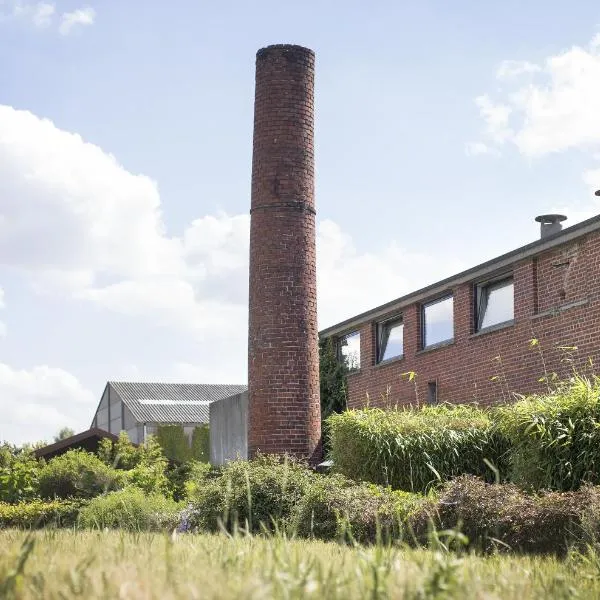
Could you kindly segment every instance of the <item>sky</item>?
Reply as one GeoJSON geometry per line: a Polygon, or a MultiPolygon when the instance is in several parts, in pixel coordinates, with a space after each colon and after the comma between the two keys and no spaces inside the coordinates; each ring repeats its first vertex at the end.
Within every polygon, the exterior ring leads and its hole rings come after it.
{"type": "Polygon", "coordinates": [[[594,1],[510,0],[495,3],[458,0],[379,1],[229,2],[130,0],[0,1],[0,438],[16,443],[51,439],[64,425],[80,431],[89,426],[106,380],[127,380],[238,384],[246,382],[248,245],[255,52],[272,43],[299,43],[316,51],[316,170],[318,302],[321,329],[539,238],[536,214],[563,212],[571,225],[600,212],[594,190],[600,187],[600,5],[594,1]]]}

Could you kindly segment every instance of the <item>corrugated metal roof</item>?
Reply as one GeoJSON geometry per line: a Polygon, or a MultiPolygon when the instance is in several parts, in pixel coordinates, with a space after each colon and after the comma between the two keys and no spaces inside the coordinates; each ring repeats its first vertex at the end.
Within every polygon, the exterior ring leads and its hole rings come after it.
{"type": "Polygon", "coordinates": [[[248,386],[240,385],[197,384],[118,382],[111,381],[107,383],[119,396],[138,422],[145,423],[209,423],[209,406],[211,402],[245,391],[248,386]]]}

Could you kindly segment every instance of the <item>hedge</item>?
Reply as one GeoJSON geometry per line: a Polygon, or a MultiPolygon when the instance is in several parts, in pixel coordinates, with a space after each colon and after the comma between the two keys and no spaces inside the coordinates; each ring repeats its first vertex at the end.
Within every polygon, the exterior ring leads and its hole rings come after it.
{"type": "Polygon", "coordinates": [[[82,450],[71,450],[52,459],[42,467],[39,473],[39,492],[42,498],[48,499],[61,498],[90,498],[104,492],[122,487],[124,482],[123,472],[111,468],[95,455],[82,450]]]}
{"type": "Polygon", "coordinates": [[[576,490],[585,482],[600,483],[600,380],[596,377],[590,380],[580,377],[576,377],[560,385],[556,390],[546,395],[531,396],[497,410],[496,414],[502,433],[510,442],[510,479],[517,484],[535,489],[576,490]]]}
{"type": "Polygon", "coordinates": [[[51,501],[34,500],[15,504],[0,502],[0,528],[39,528],[50,525],[66,527],[72,526],[76,523],[79,512],[85,502],[70,500],[55,500],[51,501]]]}
{"type": "Polygon", "coordinates": [[[130,487],[94,498],[81,510],[79,517],[79,526],[87,528],[116,528],[134,531],[161,531],[174,529],[178,525],[180,507],[177,503],[157,493],[148,494],[135,487],[130,487]]]}
{"type": "Polygon", "coordinates": [[[462,474],[479,475],[492,482],[496,473],[485,462],[491,463],[503,477],[508,472],[508,440],[494,425],[488,413],[473,406],[463,405],[448,406],[444,405],[417,410],[402,408],[394,410],[368,409],[349,411],[329,417],[328,422],[331,438],[331,453],[335,470],[354,480],[371,482],[413,492],[426,492],[436,482],[445,481],[462,474]]]}
{"type": "Polygon", "coordinates": [[[403,524],[409,514],[419,507],[424,499],[413,494],[398,492],[371,484],[358,484],[340,475],[329,476],[316,473],[298,461],[285,457],[262,456],[252,461],[233,461],[220,469],[201,472],[202,483],[195,488],[192,503],[181,515],[180,531],[250,530],[255,533],[283,530],[291,535],[328,540],[334,539],[367,543],[382,539],[389,540],[403,535],[403,524]]]}
{"type": "Polygon", "coordinates": [[[514,484],[488,484],[472,476],[463,476],[445,484],[437,502],[424,503],[409,519],[409,526],[419,541],[427,542],[428,532],[433,527],[438,530],[459,530],[466,535],[471,548],[483,551],[510,551],[534,554],[547,554],[564,555],[572,548],[584,549],[587,545],[597,542],[600,531],[600,486],[585,486],[576,492],[545,492],[531,495],[514,484]]]}

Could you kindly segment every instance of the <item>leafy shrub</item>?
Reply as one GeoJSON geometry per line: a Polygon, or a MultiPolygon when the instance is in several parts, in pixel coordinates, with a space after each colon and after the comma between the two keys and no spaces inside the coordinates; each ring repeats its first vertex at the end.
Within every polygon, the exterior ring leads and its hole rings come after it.
{"type": "Polygon", "coordinates": [[[125,431],[121,432],[117,442],[113,444],[110,440],[102,440],[98,454],[103,463],[108,466],[113,466],[119,470],[121,479],[127,484],[135,486],[149,493],[158,492],[166,495],[170,493],[170,483],[167,475],[168,467],[168,462],[164,455],[163,450],[155,436],[149,436],[146,442],[137,446],[131,443],[125,431]]]}
{"type": "Polygon", "coordinates": [[[446,481],[455,476],[467,473],[482,476],[492,481],[494,474],[484,461],[489,460],[502,473],[506,473],[508,457],[508,442],[493,424],[487,412],[468,405],[447,406],[443,405],[412,409],[405,408],[394,410],[368,409],[349,411],[331,416],[328,420],[331,436],[331,452],[335,470],[355,480],[363,480],[413,492],[427,491],[435,481],[446,481]]]}
{"type": "Polygon", "coordinates": [[[500,408],[497,412],[503,434],[511,441],[510,475],[513,482],[536,489],[577,490],[583,482],[600,483],[600,378],[589,380],[579,377],[560,385],[550,394],[527,397],[512,405],[500,408]]]}
{"type": "Polygon", "coordinates": [[[50,525],[67,527],[75,524],[83,501],[63,500],[44,501],[38,500],[14,504],[0,502],[0,528],[37,528],[50,525]]]}
{"type": "Polygon", "coordinates": [[[174,529],[178,523],[179,505],[174,501],[156,493],[147,494],[138,488],[129,487],[124,489],[99,496],[91,500],[81,511],[79,517],[79,526],[87,528],[117,528],[136,531],[157,531],[174,529]]]}
{"type": "Polygon", "coordinates": [[[294,529],[301,537],[313,537],[326,540],[347,539],[362,543],[373,543],[379,538],[383,541],[393,539],[403,535],[404,523],[409,514],[417,508],[423,497],[406,492],[396,492],[371,484],[358,484],[340,475],[316,476],[297,506],[294,517],[294,529]]]}
{"type": "Polygon", "coordinates": [[[187,471],[183,487],[184,488],[182,496],[188,499],[196,497],[202,487],[205,483],[212,469],[211,465],[208,463],[196,461],[190,461],[187,465],[187,471]]]}
{"type": "Polygon", "coordinates": [[[182,525],[183,530],[197,529],[216,531],[222,525],[228,529],[247,528],[251,531],[272,530],[276,525],[286,527],[290,522],[293,509],[305,492],[314,475],[309,469],[293,459],[274,456],[261,456],[250,462],[239,460],[230,463],[210,474],[194,492],[191,509],[186,512],[182,525]]]}
{"type": "Polygon", "coordinates": [[[121,474],[107,465],[95,455],[81,450],[71,450],[52,459],[39,470],[39,490],[41,497],[46,499],[75,497],[80,498],[91,498],[109,490],[113,490],[123,486],[123,478],[121,474]]]}
{"type": "Polygon", "coordinates": [[[0,502],[16,503],[33,499],[38,496],[39,490],[39,484],[38,479],[39,475],[40,465],[31,452],[25,452],[15,456],[6,453],[3,461],[3,466],[0,466],[0,502]]]}
{"type": "Polygon", "coordinates": [[[587,486],[576,492],[547,492],[537,495],[529,494],[513,484],[490,484],[471,476],[462,476],[446,484],[438,502],[434,505],[425,505],[411,517],[410,524],[423,541],[429,524],[439,529],[458,529],[468,537],[472,547],[485,551],[510,549],[522,552],[564,554],[571,545],[594,541],[600,532],[600,488],[587,486]]]}
{"type": "Polygon", "coordinates": [[[98,450],[98,456],[106,465],[119,469],[128,470],[132,469],[140,463],[142,459],[143,446],[136,446],[130,440],[128,435],[125,431],[121,431],[118,436],[118,440],[113,443],[110,439],[106,438],[101,440],[98,450]]]}

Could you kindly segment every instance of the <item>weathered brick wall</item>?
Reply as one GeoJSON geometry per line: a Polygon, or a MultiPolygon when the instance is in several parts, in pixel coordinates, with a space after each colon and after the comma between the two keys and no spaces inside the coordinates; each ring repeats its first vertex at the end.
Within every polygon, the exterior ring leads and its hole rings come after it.
{"type": "Polygon", "coordinates": [[[298,46],[278,45],[261,49],[257,54],[251,204],[249,332],[249,410],[248,441],[250,457],[258,451],[269,453],[291,453],[316,462],[319,457],[320,424],[315,234],[314,183],[314,52],[298,46]]]}
{"type": "Polygon", "coordinates": [[[546,390],[546,384],[538,379],[553,373],[565,378],[575,368],[580,372],[590,372],[590,358],[594,365],[600,365],[600,302],[598,276],[600,269],[600,233],[592,233],[514,265],[513,271],[515,308],[514,324],[498,330],[474,334],[474,282],[462,284],[451,290],[454,294],[454,343],[436,349],[420,350],[420,305],[412,304],[402,310],[404,325],[404,358],[376,365],[376,322],[364,324],[361,328],[361,370],[348,376],[350,407],[364,406],[368,400],[370,406],[403,405],[427,400],[427,382],[437,380],[438,400],[456,403],[476,401],[485,404],[511,399],[513,393],[528,393],[546,390]],[[402,373],[416,372],[417,390],[402,373]],[[529,341],[534,338],[539,339],[539,346],[531,347],[529,341]],[[560,346],[577,346],[577,351],[564,350],[560,346]]]}

